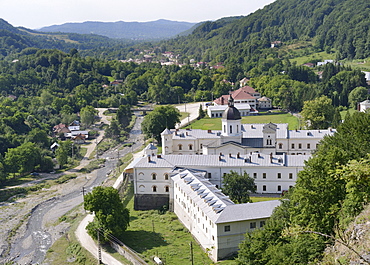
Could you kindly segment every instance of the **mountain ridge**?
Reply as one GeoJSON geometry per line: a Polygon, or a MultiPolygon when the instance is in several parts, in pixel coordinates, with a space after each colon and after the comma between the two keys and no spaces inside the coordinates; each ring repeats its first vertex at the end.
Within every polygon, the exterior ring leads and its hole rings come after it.
{"type": "Polygon", "coordinates": [[[164,39],[173,37],[178,35],[185,31],[187,31],[198,23],[173,21],[162,19],[146,22],[130,22],[120,21],[112,22],[90,21],[80,22],[76,23],[72,22],[59,25],[53,25],[37,29],[37,31],[44,32],[63,32],[83,34],[91,34],[91,33],[117,39],[123,38],[126,39],[164,39]]]}

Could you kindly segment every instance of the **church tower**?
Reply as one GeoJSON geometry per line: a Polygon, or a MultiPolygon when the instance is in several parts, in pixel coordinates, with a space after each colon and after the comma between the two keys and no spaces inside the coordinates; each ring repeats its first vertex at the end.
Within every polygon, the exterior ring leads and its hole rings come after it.
{"type": "Polygon", "coordinates": [[[172,133],[167,127],[161,134],[162,146],[162,154],[165,155],[172,154],[173,150],[172,133]]]}
{"type": "Polygon", "coordinates": [[[228,100],[228,106],[227,108],[222,115],[222,124],[221,143],[232,141],[239,143],[241,143],[242,135],[241,117],[240,113],[238,109],[234,107],[234,100],[230,94],[230,96],[228,100]]]}

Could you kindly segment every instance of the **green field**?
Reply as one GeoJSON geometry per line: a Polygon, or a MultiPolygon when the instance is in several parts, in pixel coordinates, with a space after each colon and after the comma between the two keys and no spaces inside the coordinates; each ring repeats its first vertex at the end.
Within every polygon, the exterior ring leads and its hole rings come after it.
{"type": "MultiPolygon", "coordinates": [[[[288,113],[271,113],[269,114],[262,114],[255,116],[246,116],[242,117],[242,124],[255,123],[270,123],[268,122],[277,123],[288,123],[291,130],[295,129],[299,127],[299,123],[298,118],[288,113]]],[[[199,129],[206,130],[221,130],[221,118],[211,118],[208,117],[195,121],[185,128],[199,129]]]]}

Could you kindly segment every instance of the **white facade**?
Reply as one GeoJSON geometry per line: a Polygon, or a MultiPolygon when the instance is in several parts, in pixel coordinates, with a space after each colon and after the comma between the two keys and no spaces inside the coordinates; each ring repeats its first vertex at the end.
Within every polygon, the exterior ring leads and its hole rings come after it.
{"type": "MultiPolygon", "coordinates": [[[[218,118],[222,117],[223,112],[225,111],[228,106],[229,105],[215,105],[213,106],[208,106],[207,111],[208,116],[211,118],[218,118]]],[[[246,116],[251,115],[249,114],[255,114],[255,110],[251,113],[251,106],[248,104],[243,103],[241,104],[235,104],[235,106],[240,112],[241,116],[246,116]]]]}
{"type": "Polygon", "coordinates": [[[173,206],[173,210],[179,219],[209,254],[212,259],[216,261],[225,257],[238,251],[238,246],[243,239],[246,232],[263,227],[266,221],[271,215],[274,208],[281,203],[278,201],[274,201],[255,203],[235,204],[217,188],[205,178],[206,172],[197,172],[193,170],[182,170],[172,177],[173,185],[173,193],[171,193],[171,202],[173,206]]]}
{"type": "Polygon", "coordinates": [[[336,129],[316,130],[288,130],[288,124],[275,124],[270,132],[264,131],[264,127],[271,126],[268,124],[241,124],[239,129],[236,129],[237,121],[226,121],[222,129],[230,129],[230,125],[234,126],[234,131],[238,130],[242,133],[241,137],[241,141],[234,139],[232,135],[227,136],[223,131],[215,130],[185,129],[180,129],[166,130],[165,134],[162,133],[162,154],[195,155],[206,155],[223,153],[242,154],[248,154],[251,152],[256,152],[268,154],[272,153],[274,154],[309,155],[316,149],[319,143],[325,136],[329,136],[335,133],[336,129]],[[268,135],[271,140],[267,146],[267,144],[268,135]]]}
{"type": "Polygon", "coordinates": [[[370,100],[366,100],[360,103],[359,104],[359,111],[362,112],[366,112],[366,110],[370,108],[370,100]]]}
{"type": "Polygon", "coordinates": [[[240,174],[247,173],[254,178],[258,193],[273,193],[280,194],[283,190],[287,190],[295,184],[298,172],[302,170],[304,166],[304,161],[311,157],[308,155],[270,155],[258,153],[254,153],[246,155],[239,155],[235,154],[209,155],[198,156],[190,155],[187,156],[169,155],[145,156],[134,160],[126,169],[133,172],[135,194],[156,194],[169,195],[171,192],[171,186],[170,176],[175,169],[180,168],[189,168],[204,171],[208,180],[218,188],[222,187],[223,176],[231,171],[235,171],[240,174]]]}

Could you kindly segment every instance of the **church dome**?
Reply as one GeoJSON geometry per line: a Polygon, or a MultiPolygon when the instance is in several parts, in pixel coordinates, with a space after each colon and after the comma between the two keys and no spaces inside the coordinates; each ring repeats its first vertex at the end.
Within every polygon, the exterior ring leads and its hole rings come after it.
{"type": "Polygon", "coordinates": [[[230,96],[228,100],[228,108],[224,111],[222,115],[222,119],[231,120],[240,120],[241,118],[241,117],[240,113],[238,109],[234,107],[234,100],[230,94],[230,96]]]}

